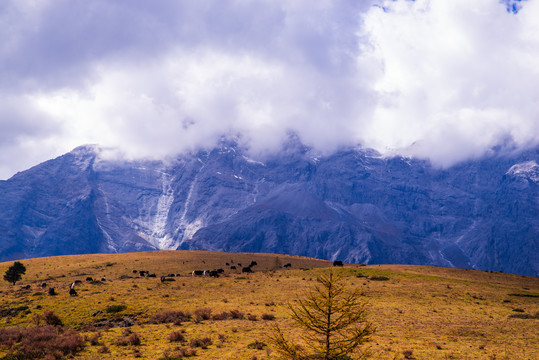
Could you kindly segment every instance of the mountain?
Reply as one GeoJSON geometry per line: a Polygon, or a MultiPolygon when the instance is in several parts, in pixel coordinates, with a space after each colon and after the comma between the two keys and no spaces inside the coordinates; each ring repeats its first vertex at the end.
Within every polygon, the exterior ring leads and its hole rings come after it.
{"type": "Polygon", "coordinates": [[[263,159],[251,159],[233,142],[224,142],[213,150],[183,155],[169,161],[123,161],[108,159],[98,146],[84,146],[0,182],[0,261],[64,254],[107,253],[163,249],[201,249],[238,252],[275,252],[369,264],[386,263],[419,264],[481,269],[539,276],[538,244],[539,240],[539,148],[504,156],[495,154],[446,169],[435,168],[425,161],[400,157],[387,158],[370,149],[347,148],[328,156],[321,156],[297,142],[291,141],[280,153],[263,159]]]}

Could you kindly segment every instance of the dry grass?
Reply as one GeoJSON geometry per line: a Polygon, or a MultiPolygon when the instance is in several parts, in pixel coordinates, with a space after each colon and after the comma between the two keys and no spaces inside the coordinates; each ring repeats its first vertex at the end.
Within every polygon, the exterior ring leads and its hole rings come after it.
{"type": "MultiPolygon", "coordinates": [[[[159,359],[193,351],[195,359],[276,359],[270,348],[252,345],[266,342],[271,328],[276,322],[287,332],[294,332],[286,307],[287,303],[304,294],[315,282],[316,276],[330,263],[320,260],[273,254],[238,254],[195,251],[165,251],[122,254],[69,256],[23,260],[28,272],[15,287],[3,281],[0,286],[0,328],[35,326],[36,317],[51,311],[60,318],[66,329],[76,330],[88,340],[83,350],[75,355],[75,359],[122,359],[126,358],[159,359]],[[218,278],[190,276],[192,270],[211,270],[220,268],[226,271],[218,278]],[[253,274],[242,274],[240,263],[246,267],[252,260],[257,262],[253,274]],[[69,296],[69,284],[78,279],[83,281],[76,286],[78,296],[69,296]],[[173,281],[161,282],[160,275],[181,274],[173,281]],[[157,277],[141,277],[132,270],[146,270],[157,277]],[[172,333],[181,334],[185,341],[177,342],[169,340],[172,333]],[[55,287],[58,296],[48,296],[48,287],[55,287]],[[281,268],[286,262],[293,265],[288,271],[281,268]],[[124,331],[131,324],[129,334],[124,331]],[[233,264],[238,270],[229,270],[233,264]],[[90,276],[94,281],[85,281],[90,276]]],[[[539,311],[539,279],[508,274],[418,266],[385,265],[379,266],[362,266],[350,265],[343,268],[350,286],[359,288],[369,307],[370,320],[376,324],[377,331],[370,345],[375,359],[539,359],[539,319],[535,316],[539,311]],[[530,314],[529,318],[515,318],[509,316],[516,314],[530,314]],[[378,281],[383,276],[390,280],[378,281]]],[[[12,263],[0,263],[0,273],[4,273],[12,263]]],[[[6,346],[1,346],[0,357],[11,350],[6,346]]]]}

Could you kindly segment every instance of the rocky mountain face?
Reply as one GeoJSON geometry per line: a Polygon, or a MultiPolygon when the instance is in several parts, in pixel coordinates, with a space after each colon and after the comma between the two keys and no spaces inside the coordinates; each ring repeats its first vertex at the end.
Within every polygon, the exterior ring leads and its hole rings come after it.
{"type": "Polygon", "coordinates": [[[260,160],[252,160],[233,144],[224,144],[212,151],[186,155],[168,162],[148,161],[124,162],[104,159],[98,147],[86,146],[17,174],[7,181],[0,181],[0,260],[67,254],[122,252],[161,249],[204,249],[211,250],[285,253],[360,263],[398,263],[436,265],[499,271],[538,276],[539,272],[539,148],[510,156],[493,156],[461,164],[445,170],[433,168],[428,162],[400,157],[385,158],[370,149],[347,149],[328,156],[318,156],[300,144],[292,142],[278,155],[260,160]]]}

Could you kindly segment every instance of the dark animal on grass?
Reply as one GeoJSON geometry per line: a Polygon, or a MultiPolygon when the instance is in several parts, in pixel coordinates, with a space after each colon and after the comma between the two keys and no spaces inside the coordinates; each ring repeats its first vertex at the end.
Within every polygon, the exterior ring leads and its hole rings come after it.
{"type": "Polygon", "coordinates": [[[175,277],[175,274],[171,273],[170,273],[166,276],[171,277],[175,277]]]}
{"type": "Polygon", "coordinates": [[[50,287],[48,291],[48,294],[52,296],[57,295],[57,294],[54,287],[50,287]]]}
{"type": "Polygon", "coordinates": [[[156,274],[149,274],[148,277],[155,278],[156,278],[156,274]]]}
{"type": "Polygon", "coordinates": [[[241,267],[243,265],[241,263],[237,263],[237,265],[241,267]]]}
{"type": "Polygon", "coordinates": [[[209,272],[209,276],[212,277],[218,277],[220,276],[218,272],[219,271],[213,270],[209,272]]]}
{"type": "Polygon", "coordinates": [[[333,263],[333,266],[343,267],[343,262],[339,260],[335,260],[333,263]]]}
{"type": "Polygon", "coordinates": [[[194,276],[203,276],[204,274],[204,270],[194,270],[191,275],[194,276]]]}
{"type": "Polygon", "coordinates": [[[138,270],[134,270],[131,272],[135,273],[138,273],[138,270]]]}
{"type": "Polygon", "coordinates": [[[219,274],[224,273],[224,269],[221,268],[216,270],[219,274]]]}
{"type": "Polygon", "coordinates": [[[166,278],[165,276],[161,276],[160,279],[161,282],[165,282],[166,278]]]}
{"type": "Polygon", "coordinates": [[[237,269],[236,266],[230,266],[230,269],[235,270],[237,269]]]}
{"type": "Polygon", "coordinates": [[[74,288],[70,288],[69,293],[69,295],[73,296],[77,296],[78,295],[75,289],[74,288]]]}
{"type": "Polygon", "coordinates": [[[243,267],[242,269],[242,273],[253,273],[253,269],[252,271],[251,267],[243,267]]]}
{"type": "Polygon", "coordinates": [[[251,261],[250,265],[248,266],[250,267],[257,266],[258,265],[256,261],[251,261]]]}
{"type": "Polygon", "coordinates": [[[148,273],[148,271],[144,271],[143,270],[139,271],[139,276],[143,277],[147,275],[148,273]]]}
{"type": "Polygon", "coordinates": [[[105,282],[106,280],[106,278],[104,277],[100,279],[102,280],[100,281],[105,282]]]}
{"type": "Polygon", "coordinates": [[[47,283],[42,283],[41,286],[42,288],[46,288],[47,287],[47,283]]]}
{"type": "Polygon", "coordinates": [[[81,284],[82,282],[82,280],[75,280],[75,282],[73,283],[77,284],[81,284]]]}
{"type": "Polygon", "coordinates": [[[94,280],[93,279],[92,277],[88,277],[87,276],[86,281],[90,282],[94,280]]]}
{"type": "Polygon", "coordinates": [[[230,266],[230,265],[227,261],[225,264],[226,266],[230,266]]]}
{"type": "Polygon", "coordinates": [[[283,267],[284,268],[290,268],[292,266],[291,263],[286,263],[288,264],[284,264],[283,267]]]}

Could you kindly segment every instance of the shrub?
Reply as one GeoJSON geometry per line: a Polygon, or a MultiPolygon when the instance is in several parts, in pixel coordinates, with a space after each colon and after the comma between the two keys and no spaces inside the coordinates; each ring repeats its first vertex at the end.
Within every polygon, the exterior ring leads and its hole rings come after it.
{"type": "Polygon", "coordinates": [[[271,321],[269,320],[274,320],[275,318],[276,317],[272,314],[270,314],[264,313],[266,314],[262,314],[261,318],[264,320],[271,321]]]}
{"type": "Polygon", "coordinates": [[[253,321],[257,321],[257,316],[253,314],[249,314],[247,318],[249,319],[247,320],[253,321]]]}
{"type": "Polygon", "coordinates": [[[264,349],[267,345],[266,343],[255,340],[255,342],[249,344],[248,347],[248,348],[253,349],[260,350],[264,349]]]}
{"type": "Polygon", "coordinates": [[[43,318],[46,324],[49,325],[63,326],[63,324],[59,316],[52,311],[47,311],[43,314],[43,318]]]}
{"type": "Polygon", "coordinates": [[[245,314],[238,310],[231,310],[230,313],[230,317],[233,319],[243,319],[245,314]]]}
{"type": "Polygon", "coordinates": [[[413,356],[413,350],[404,350],[403,353],[404,358],[407,359],[414,359],[413,356]]]}
{"type": "Polygon", "coordinates": [[[212,341],[209,337],[205,337],[207,338],[193,339],[189,343],[191,347],[199,347],[206,350],[207,346],[212,345],[212,341]]]}
{"type": "Polygon", "coordinates": [[[201,308],[203,309],[198,309],[194,311],[195,318],[195,322],[199,322],[205,320],[209,320],[211,317],[212,310],[208,308],[201,308]]]}
{"type": "Polygon", "coordinates": [[[186,340],[182,332],[178,331],[173,331],[167,338],[168,340],[172,342],[185,342],[186,340]]]}
{"type": "Polygon", "coordinates": [[[375,281],[386,281],[391,280],[388,277],[384,276],[372,276],[371,275],[370,280],[375,281]]]}
{"type": "Polygon", "coordinates": [[[536,313],[535,315],[524,313],[515,313],[517,314],[512,314],[508,317],[510,318],[527,319],[535,319],[539,318],[539,313],[536,313]]]}
{"type": "Polygon", "coordinates": [[[141,340],[139,335],[136,333],[131,333],[130,335],[126,336],[125,335],[121,338],[117,339],[115,342],[116,345],[122,346],[126,346],[130,345],[137,346],[141,344],[141,340]]]}
{"type": "Polygon", "coordinates": [[[177,325],[184,321],[189,321],[191,318],[191,314],[187,312],[179,311],[167,311],[165,312],[156,314],[151,317],[148,322],[154,324],[173,323],[177,325]]]}
{"type": "Polygon", "coordinates": [[[163,353],[163,357],[158,360],[180,360],[186,357],[189,357],[196,356],[196,350],[183,347],[178,347],[172,350],[167,350],[163,353]]]}
{"type": "Polygon", "coordinates": [[[229,318],[230,316],[231,315],[227,312],[223,312],[219,314],[215,314],[212,316],[212,320],[225,320],[229,318]]]}
{"type": "Polygon", "coordinates": [[[116,305],[111,305],[106,308],[105,311],[108,313],[117,313],[122,311],[126,309],[127,307],[126,305],[120,304],[114,304],[116,305]]]}
{"type": "Polygon", "coordinates": [[[48,325],[27,328],[22,330],[14,329],[2,329],[0,332],[0,339],[3,345],[12,345],[19,343],[16,352],[13,354],[15,359],[29,359],[48,358],[59,359],[65,356],[74,355],[83,349],[83,339],[79,334],[71,330],[64,331],[64,329],[58,326],[48,325]]]}

